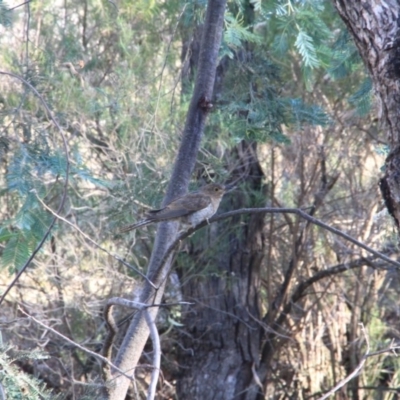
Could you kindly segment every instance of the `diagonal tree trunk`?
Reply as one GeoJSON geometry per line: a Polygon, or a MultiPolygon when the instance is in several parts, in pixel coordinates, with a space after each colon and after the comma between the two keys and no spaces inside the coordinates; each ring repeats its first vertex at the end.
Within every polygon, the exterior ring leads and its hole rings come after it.
{"type": "MultiPolygon", "coordinates": [[[[211,99],[215,76],[222,33],[226,0],[209,0],[207,10],[199,60],[199,67],[194,90],[187,117],[180,147],[163,204],[186,192],[195,164],[208,112],[207,101],[211,99]]],[[[155,290],[146,282],[139,296],[141,303],[152,304],[160,302],[162,298],[166,279],[170,270],[171,265],[169,261],[164,265],[159,265],[167,248],[176,235],[176,223],[163,223],[159,226],[147,276],[159,290],[155,290]]],[[[117,355],[115,363],[118,367],[129,374],[133,374],[139,359],[149,335],[149,330],[146,322],[144,313],[138,312],[132,321],[127,331],[117,355]]],[[[131,380],[114,371],[109,391],[109,398],[113,400],[125,400],[125,397],[131,380]]],[[[153,307],[148,310],[152,319],[156,319],[157,309],[153,307]]]]}
{"type": "MultiPolygon", "coordinates": [[[[260,316],[259,304],[260,280],[260,271],[264,253],[265,242],[263,237],[264,219],[256,216],[243,216],[211,226],[208,231],[209,236],[197,240],[189,252],[190,264],[195,266],[194,276],[183,267],[180,272],[181,281],[186,283],[181,287],[184,300],[195,304],[183,310],[184,327],[179,341],[182,344],[178,359],[182,374],[177,382],[177,390],[178,398],[207,399],[254,399],[260,389],[254,381],[254,372],[258,366],[262,329],[259,322],[260,316]]],[[[230,175],[245,183],[241,188],[228,195],[222,206],[228,210],[256,206],[256,198],[264,188],[262,183],[264,176],[257,157],[257,142],[243,141],[225,154],[229,165],[236,165],[230,175]]],[[[226,83],[223,78],[232,65],[232,61],[225,57],[221,61],[218,67],[215,83],[213,99],[223,98],[226,83]]],[[[183,58],[190,54],[187,64],[192,66],[196,64],[197,50],[196,38],[197,28],[192,40],[184,40],[183,58]],[[184,44],[191,42],[190,50],[184,44]]],[[[183,78],[187,83],[194,75],[192,67],[183,78]]],[[[254,18],[251,4],[247,3],[249,18],[254,18]]],[[[246,55],[242,54],[243,58],[250,57],[251,50],[246,55]]]]}

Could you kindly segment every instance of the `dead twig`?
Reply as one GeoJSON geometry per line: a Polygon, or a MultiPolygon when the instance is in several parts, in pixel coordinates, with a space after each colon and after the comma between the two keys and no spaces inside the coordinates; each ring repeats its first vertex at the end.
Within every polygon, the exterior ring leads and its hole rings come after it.
{"type": "Polygon", "coordinates": [[[94,357],[106,363],[111,367],[127,378],[131,380],[134,378],[121,370],[112,363],[106,358],[86,348],[75,342],[49,326],[43,323],[31,315],[26,312],[18,305],[18,310],[39,325],[43,327],[77,348],[94,357]]]}
{"type": "Polygon", "coordinates": [[[371,357],[388,352],[395,352],[395,350],[400,348],[400,346],[393,346],[393,341],[388,348],[384,349],[371,353],[370,352],[369,338],[367,333],[363,324],[359,324],[361,325],[361,329],[364,335],[366,343],[367,349],[366,353],[364,355],[361,359],[359,363],[352,373],[340,381],[330,390],[326,394],[316,400],[324,400],[335,393],[352,379],[359,374],[368,358],[371,357]]]}

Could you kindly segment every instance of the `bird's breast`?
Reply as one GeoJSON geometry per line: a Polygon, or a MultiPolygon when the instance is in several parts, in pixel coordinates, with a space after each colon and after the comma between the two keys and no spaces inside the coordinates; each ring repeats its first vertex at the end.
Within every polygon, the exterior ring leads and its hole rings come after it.
{"type": "Polygon", "coordinates": [[[203,221],[210,218],[215,214],[216,210],[211,202],[208,206],[198,211],[197,211],[190,215],[186,217],[187,223],[189,223],[193,227],[197,225],[203,221]]]}

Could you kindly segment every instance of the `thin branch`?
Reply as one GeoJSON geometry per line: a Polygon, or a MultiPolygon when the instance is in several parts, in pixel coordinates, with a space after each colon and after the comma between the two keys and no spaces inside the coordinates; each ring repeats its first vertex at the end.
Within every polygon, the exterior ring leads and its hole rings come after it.
{"type": "MultiPolygon", "coordinates": [[[[346,263],[336,265],[325,270],[320,271],[307,280],[300,282],[292,294],[289,300],[287,300],[281,312],[274,322],[277,330],[273,330],[270,326],[269,330],[272,336],[282,335],[278,330],[280,326],[282,326],[287,316],[291,311],[293,305],[295,304],[304,296],[305,292],[310,286],[319,281],[326,278],[352,269],[359,268],[365,265],[371,265],[375,258],[370,258],[362,258],[346,263]]],[[[270,320],[268,313],[263,319],[264,322],[270,320]]],[[[271,336],[269,340],[273,339],[271,336]]]]}
{"type": "MultiPolygon", "coordinates": [[[[236,210],[215,216],[208,221],[204,221],[195,227],[188,230],[178,235],[174,242],[169,246],[160,263],[162,267],[166,261],[178,244],[198,230],[209,224],[238,215],[245,214],[270,213],[275,214],[282,213],[291,214],[296,214],[308,221],[329,231],[355,244],[379,258],[384,260],[400,269],[400,263],[366,245],[338,229],[334,228],[300,209],[294,208],[279,208],[267,207],[265,208],[248,208],[236,210]]],[[[57,218],[68,224],[75,229],[88,240],[98,248],[136,272],[141,276],[155,289],[158,289],[147,276],[118,256],[109,252],[92,239],[77,226],[59,215],[50,208],[38,197],[39,202],[50,212],[57,218]]]]}
{"type": "Polygon", "coordinates": [[[322,270],[318,272],[310,278],[305,281],[299,283],[299,284],[287,304],[293,304],[297,302],[303,295],[306,289],[315,283],[321,280],[331,276],[336,275],[345,271],[361,267],[365,265],[372,267],[371,263],[375,260],[374,256],[369,258],[361,258],[349,262],[336,265],[325,270],[322,270]]]}
{"type": "Polygon", "coordinates": [[[145,319],[148,325],[153,346],[153,350],[154,354],[153,359],[153,369],[151,379],[147,396],[147,400],[152,400],[155,398],[157,385],[160,371],[161,355],[161,348],[159,334],[154,321],[148,311],[148,309],[144,309],[145,319]]]}
{"type": "Polygon", "coordinates": [[[263,386],[257,373],[255,366],[255,362],[253,362],[252,365],[251,369],[253,376],[253,378],[256,384],[260,389],[262,392],[263,390],[263,386]]]}
{"type": "Polygon", "coordinates": [[[368,335],[363,325],[361,323],[361,328],[365,338],[367,347],[367,351],[366,352],[353,372],[343,379],[323,396],[316,400],[324,400],[336,392],[347,383],[356,376],[357,376],[363,367],[367,359],[368,358],[380,354],[393,351],[400,348],[399,346],[393,346],[393,342],[388,348],[375,352],[371,353],[370,352],[369,340],[368,335]]]}
{"type": "Polygon", "coordinates": [[[80,345],[49,326],[43,323],[24,311],[19,305],[18,310],[38,324],[56,335],[61,338],[75,347],[92,356],[108,364],[112,368],[116,370],[127,378],[133,381],[133,377],[127,374],[121,370],[112,363],[106,358],[80,345]]]}
{"type": "Polygon", "coordinates": [[[333,394],[347,383],[356,376],[357,376],[363,367],[366,361],[368,355],[364,355],[359,363],[352,373],[342,380],[335,386],[324,395],[316,400],[324,400],[331,396],[333,394]]]}
{"type": "MultiPolygon", "coordinates": [[[[65,154],[65,160],[66,164],[65,171],[65,179],[62,196],[59,206],[56,212],[58,215],[63,208],[66,200],[69,180],[69,173],[70,165],[67,141],[62,129],[58,122],[53,116],[51,111],[46,102],[38,91],[30,83],[20,76],[9,72],[0,71],[0,75],[6,75],[19,80],[31,90],[39,99],[46,111],[49,119],[51,120],[59,131],[61,136],[65,154]]],[[[44,244],[57,220],[57,217],[54,217],[51,222],[42,239],[37,246],[11,283],[10,283],[0,299],[0,306],[11,289],[16,283],[44,244]]]]}
{"type": "Polygon", "coordinates": [[[33,1],[34,0],[30,0],[26,1],[18,5],[11,8],[8,8],[6,11],[8,12],[20,7],[33,1]]]}
{"type": "Polygon", "coordinates": [[[0,400],[6,400],[6,395],[3,387],[0,382],[0,400]]]}
{"type": "Polygon", "coordinates": [[[137,309],[141,311],[142,310],[154,307],[161,308],[166,308],[174,306],[183,305],[193,305],[196,303],[188,302],[164,303],[161,303],[147,304],[118,297],[114,297],[107,300],[107,306],[115,305],[119,305],[124,307],[137,309]]]}
{"type": "MultiPolygon", "coordinates": [[[[165,264],[171,254],[182,240],[184,240],[198,230],[209,224],[229,218],[237,215],[248,214],[262,214],[266,213],[279,214],[296,214],[308,221],[329,231],[345,239],[383,260],[399,268],[400,268],[400,263],[381,253],[375,250],[340,230],[333,227],[310,215],[301,209],[293,208],[281,208],[267,207],[265,208],[246,208],[232,211],[212,217],[210,220],[204,221],[195,227],[188,230],[178,235],[174,242],[169,246],[160,262],[160,267],[165,264]]],[[[152,280],[156,281],[155,276],[153,276],[152,280]]]]}
{"type": "MultiPolygon", "coordinates": [[[[318,219],[311,216],[301,209],[295,208],[279,208],[267,207],[265,208],[255,208],[234,210],[214,217],[209,221],[210,223],[225,219],[237,215],[246,214],[269,213],[277,213],[281,214],[284,213],[295,214],[310,222],[327,230],[341,237],[372,254],[381,259],[384,260],[400,269],[400,263],[381,253],[375,250],[342,231],[327,224],[318,219]]],[[[202,222],[196,229],[207,224],[207,222],[202,222]]]]}
{"type": "MultiPolygon", "coordinates": [[[[118,326],[115,322],[112,313],[112,309],[114,305],[119,305],[124,307],[137,309],[140,310],[147,310],[152,307],[168,307],[180,305],[192,305],[195,303],[186,302],[154,304],[147,304],[116,297],[108,299],[103,312],[103,316],[106,322],[108,330],[108,334],[104,342],[102,352],[103,356],[109,359],[111,356],[111,350],[113,343],[115,337],[118,331],[118,326]]],[[[111,374],[111,370],[104,368],[105,376],[110,378],[111,374]]]]}
{"type": "Polygon", "coordinates": [[[100,245],[88,235],[82,231],[79,227],[58,214],[58,213],[54,211],[43,202],[38,196],[35,190],[31,191],[35,194],[38,200],[46,210],[47,210],[54,216],[58,219],[68,224],[96,247],[100,250],[104,252],[108,255],[120,262],[137,273],[143,278],[156,290],[156,287],[151,281],[148,277],[139,270],[128,263],[119,256],[110,252],[104,248],[100,245]]]}

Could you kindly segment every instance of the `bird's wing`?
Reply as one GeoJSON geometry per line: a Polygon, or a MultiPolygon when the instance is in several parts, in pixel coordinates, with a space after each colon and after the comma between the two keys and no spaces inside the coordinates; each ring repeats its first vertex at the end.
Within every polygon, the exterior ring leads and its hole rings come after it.
{"type": "Polygon", "coordinates": [[[207,195],[199,192],[193,192],[195,193],[190,193],[186,195],[179,198],[170,204],[177,202],[180,205],[189,210],[192,212],[198,211],[202,209],[207,207],[211,202],[210,196],[207,195]]]}
{"type": "Polygon", "coordinates": [[[158,210],[152,210],[147,213],[148,218],[156,220],[167,219],[172,219],[182,217],[189,215],[206,207],[210,204],[211,200],[209,196],[198,192],[194,192],[178,198],[173,201],[163,208],[158,210]]]}

